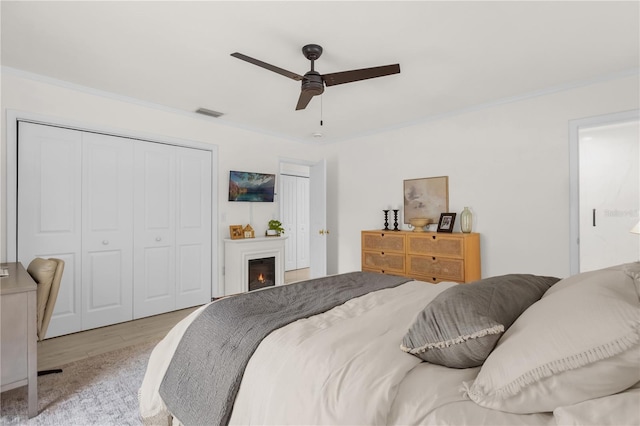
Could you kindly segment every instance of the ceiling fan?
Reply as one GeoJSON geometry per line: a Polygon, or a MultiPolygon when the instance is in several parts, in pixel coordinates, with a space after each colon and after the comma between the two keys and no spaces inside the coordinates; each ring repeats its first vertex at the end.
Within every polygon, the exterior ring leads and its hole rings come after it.
{"type": "Polygon", "coordinates": [[[302,51],[305,57],[311,61],[311,70],[303,76],[250,57],[237,52],[230,54],[232,56],[277,73],[297,81],[302,81],[301,93],[296,106],[296,110],[305,109],[313,97],[324,93],[324,86],[330,86],[390,75],[400,73],[400,65],[396,64],[340,72],[321,75],[314,68],[314,61],[320,57],[323,51],[321,46],[314,44],[308,44],[303,47],[302,51]]]}

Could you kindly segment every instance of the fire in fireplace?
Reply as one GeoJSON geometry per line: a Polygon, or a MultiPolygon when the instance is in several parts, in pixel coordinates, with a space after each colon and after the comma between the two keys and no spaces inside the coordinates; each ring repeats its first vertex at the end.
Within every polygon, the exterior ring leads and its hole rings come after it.
{"type": "Polygon", "coordinates": [[[248,285],[249,291],[275,285],[275,257],[269,257],[267,258],[248,260],[248,285]]]}

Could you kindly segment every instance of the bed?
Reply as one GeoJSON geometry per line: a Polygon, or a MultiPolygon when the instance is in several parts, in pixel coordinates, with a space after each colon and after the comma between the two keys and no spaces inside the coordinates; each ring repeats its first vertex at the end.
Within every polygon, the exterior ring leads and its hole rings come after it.
{"type": "Polygon", "coordinates": [[[401,424],[476,425],[640,425],[640,261],[563,278],[516,274],[487,278],[467,285],[448,282],[433,284],[380,274],[357,272],[264,289],[215,301],[198,309],[174,327],[152,351],[139,395],[140,413],[144,424],[295,424],[350,425],[401,424]]]}

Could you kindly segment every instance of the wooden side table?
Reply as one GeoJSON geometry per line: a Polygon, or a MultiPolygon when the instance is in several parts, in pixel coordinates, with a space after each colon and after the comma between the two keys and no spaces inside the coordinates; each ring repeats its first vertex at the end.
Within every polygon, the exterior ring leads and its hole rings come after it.
{"type": "Polygon", "coordinates": [[[37,384],[37,285],[19,262],[1,264],[2,268],[8,268],[9,275],[0,279],[0,311],[1,315],[0,346],[0,376],[1,392],[27,385],[28,389],[28,418],[38,415],[37,384]]]}

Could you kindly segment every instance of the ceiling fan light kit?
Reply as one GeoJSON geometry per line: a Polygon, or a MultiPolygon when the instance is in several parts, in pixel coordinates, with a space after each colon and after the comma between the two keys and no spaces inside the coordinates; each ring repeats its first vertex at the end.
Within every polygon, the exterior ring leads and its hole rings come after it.
{"type": "Polygon", "coordinates": [[[388,65],[333,73],[323,75],[316,71],[314,67],[315,60],[319,58],[323,51],[322,47],[316,44],[308,44],[303,47],[302,51],[305,57],[311,61],[311,69],[303,76],[245,55],[237,52],[230,54],[232,56],[292,79],[297,81],[301,81],[301,93],[296,106],[296,110],[305,109],[313,97],[322,94],[325,87],[358,81],[400,73],[400,68],[399,64],[388,65]]]}

